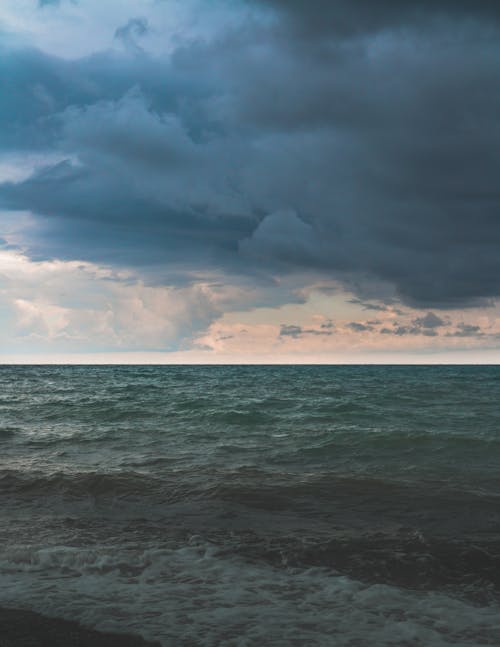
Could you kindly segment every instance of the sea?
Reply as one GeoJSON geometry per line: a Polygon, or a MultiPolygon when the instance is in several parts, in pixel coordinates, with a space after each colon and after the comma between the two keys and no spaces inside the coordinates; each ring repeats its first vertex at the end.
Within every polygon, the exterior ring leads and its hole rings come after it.
{"type": "Polygon", "coordinates": [[[500,366],[297,366],[0,366],[0,605],[78,621],[91,628],[140,634],[165,646],[403,646],[500,646],[500,366]]]}

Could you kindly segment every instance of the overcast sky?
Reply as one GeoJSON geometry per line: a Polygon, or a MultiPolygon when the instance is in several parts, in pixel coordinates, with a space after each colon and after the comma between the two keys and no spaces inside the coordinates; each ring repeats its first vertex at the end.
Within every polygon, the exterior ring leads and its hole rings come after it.
{"type": "Polygon", "coordinates": [[[0,17],[0,359],[118,358],[122,361],[500,361],[500,43],[500,2],[461,0],[101,0],[1,0],[0,17]]]}

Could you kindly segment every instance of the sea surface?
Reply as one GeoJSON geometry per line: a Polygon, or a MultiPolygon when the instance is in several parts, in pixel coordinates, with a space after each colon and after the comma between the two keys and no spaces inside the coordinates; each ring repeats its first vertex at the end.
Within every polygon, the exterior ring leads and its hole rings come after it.
{"type": "Polygon", "coordinates": [[[48,615],[79,620],[93,628],[134,632],[168,646],[196,645],[273,646],[500,646],[500,367],[448,366],[246,366],[4,367],[0,367],[0,606],[32,609],[48,615]]]}

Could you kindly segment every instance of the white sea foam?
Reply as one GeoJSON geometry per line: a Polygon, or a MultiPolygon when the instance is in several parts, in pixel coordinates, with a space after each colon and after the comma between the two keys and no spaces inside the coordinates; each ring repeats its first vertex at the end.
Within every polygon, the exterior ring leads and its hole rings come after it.
{"type": "Polygon", "coordinates": [[[497,606],[479,608],[440,593],[419,594],[385,585],[366,585],[323,569],[284,569],[261,563],[250,563],[236,557],[222,554],[212,545],[192,536],[190,543],[175,549],[167,549],[159,545],[145,549],[140,546],[86,548],[21,546],[5,554],[0,562],[0,605],[29,608],[51,615],[77,619],[90,626],[106,630],[131,631],[153,639],[160,639],[164,646],[190,645],[273,646],[300,644],[314,645],[439,646],[476,646],[484,644],[500,644],[500,610],[497,606]]]}

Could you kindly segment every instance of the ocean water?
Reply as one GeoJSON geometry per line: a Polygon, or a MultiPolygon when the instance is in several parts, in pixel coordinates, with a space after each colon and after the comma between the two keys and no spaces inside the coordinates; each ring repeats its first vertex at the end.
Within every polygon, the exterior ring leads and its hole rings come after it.
{"type": "Polygon", "coordinates": [[[135,632],[168,646],[191,645],[277,646],[286,645],[383,646],[500,645],[500,367],[277,366],[185,367],[5,367],[0,368],[0,604],[78,620],[94,628],[135,632]]]}

